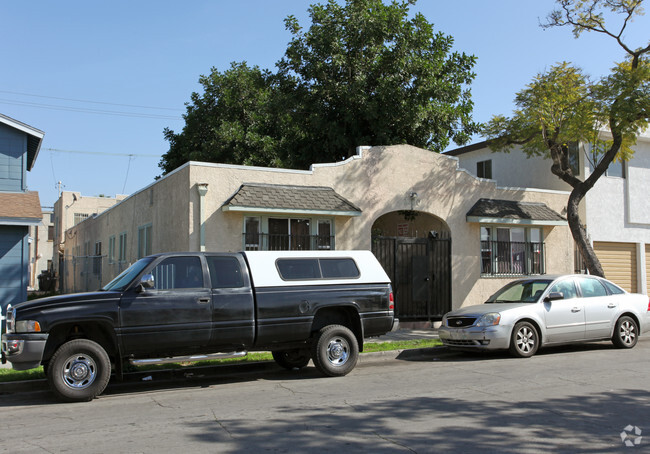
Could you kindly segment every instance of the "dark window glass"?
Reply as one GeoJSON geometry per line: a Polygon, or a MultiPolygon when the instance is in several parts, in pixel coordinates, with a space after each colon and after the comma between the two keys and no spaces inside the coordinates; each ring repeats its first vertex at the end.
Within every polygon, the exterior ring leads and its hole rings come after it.
{"type": "Polygon", "coordinates": [[[199,257],[171,257],[166,259],[154,268],[152,273],[154,277],[155,289],[161,290],[187,288],[199,288],[203,287],[203,275],[201,263],[199,257]]]}
{"type": "Polygon", "coordinates": [[[320,264],[323,278],[357,278],[360,274],[355,262],[351,259],[348,258],[344,259],[320,259],[320,264]]]}
{"type": "Polygon", "coordinates": [[[625,293],[625,291],[612,283],[608,281],[601,281],[607,288],[611,294],[621,294],[625,293]]]}
{"type": "Polygon", "coordinates": [[[277,265],[281,278],[287,280],[296,280],[321,279],[321,274],[318,259],[279,259],[277,261],[277,265]]]}
{"type": "Polygon", "coordinates": [[[586,298],[593,297],[606,296],[607,292],[604,286],[597,279],[589,278],[583,278],[579,280],[579,285],[581,290],[582,296],[586,298]]]}
{"type": "Polygon", "coordinates": [[[570,167],[574,176],[580,175],[579,160],[579,144],[576,142],[570,142],[568,146],[568,159],[570,167]]]}
{"type": "Polygon", "coordinates": [[[239,261],[233,257],[229,257],[207,256],[206,259],[207,260],[212,284],[212,288],[235,288],[244,287],[243,278],[239,261]]]}
{"type": "Polygon", "coordinates": [[[487,160],[485,161],[481,161],[477,163],[477,176],[480,178],[492,179],[492,171],[491,160],[487,160]]]}

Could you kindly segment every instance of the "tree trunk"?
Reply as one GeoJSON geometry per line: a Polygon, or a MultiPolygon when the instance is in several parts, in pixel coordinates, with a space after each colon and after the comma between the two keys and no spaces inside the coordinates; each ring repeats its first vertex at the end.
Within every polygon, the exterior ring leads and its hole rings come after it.
{"type": "Polygon", "coordinates": [[[572,190],[567,205],[567,218],[570,230],[580,253],[584,260],[590,274],[602,277],[605,277],[604,272],[599,260],[594,251],[587,237],[587,233],[582,224],[579,214],[579,205],[588,190],[583,185],[579,185],[572,190]]]}

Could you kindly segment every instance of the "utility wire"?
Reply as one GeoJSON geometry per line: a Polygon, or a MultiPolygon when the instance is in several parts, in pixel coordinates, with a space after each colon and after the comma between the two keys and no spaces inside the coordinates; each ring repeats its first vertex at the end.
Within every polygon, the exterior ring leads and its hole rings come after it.
{"type": "Polygon", "coordinates": [[[10,100],[4,99],[0,99],[0,104],[4,104],[24,106],[41,108],[55,110],[96,114],[117,116],[143,118],[178,120],[182,120],[181,116],[177,116],[153,114],[104,110],[65,106],[61,106],[10,100]]]}
{"type": "Polygon", "coordinates": [[[159,158],[162,156],[151,154],[124,153],[102,152],[85,151],[77,150],[69,150],[50,148],[46,148],[45,150],[54,152],[73,153],[79,154],[98,155],[122,156],[131,157],[140,157],[159,158]]]}
{"type": "Polygon", "coordinates": [[[11,91],[7,90],[0,90],[0,93],[4,93],[25,96],[68,101],[87,103],[108,105],[126,107],[141,108],[145,109],[160,110],[166,110],[178,112],[183,112],[183,109],[162,107],[157,107],[137,105],[114,103],[98,101],[86,100],[72,98],[68,98],[51,96],[40,95],[18,92],[11,91]]]}

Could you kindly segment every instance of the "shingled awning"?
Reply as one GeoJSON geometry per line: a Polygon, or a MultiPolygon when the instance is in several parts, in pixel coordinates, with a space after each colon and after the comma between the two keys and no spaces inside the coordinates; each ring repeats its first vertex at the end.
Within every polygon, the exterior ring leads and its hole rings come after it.
{"type": "Polygon", "coordinates": [[[246,183],[241,185],[237,192],[225,202],[222,208],[225,211],[256,212],[265,213],[300,214],[308,214],[338,216],[361,216],[361,210],[349,201],[335,192],[332,188],[322,187],[263,184],[254,184],[246,183]]]}
{"type": "Polygon", "coordinates": [[[32,191],[21,193],[6,193],[0,192],[0,225],[37,225],[42,222],[42,212],[38,192],[32,191]]]}
{"type": "Polygon", "coordinates": [[[542,225],[567,225],[568,223],[566,219],[543,203],[525,202],[482,198],[473,206],[467,214],[467,222],[486,223],[513,224],[542,225]]]}

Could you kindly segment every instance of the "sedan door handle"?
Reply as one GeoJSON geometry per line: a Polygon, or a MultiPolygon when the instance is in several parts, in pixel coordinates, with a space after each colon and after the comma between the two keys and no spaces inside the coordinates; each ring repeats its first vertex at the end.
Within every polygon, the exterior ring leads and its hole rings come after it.
{"type": "Polygon", "coordinates": [[[617,304],[613,303],[609,303],[608,306],[608,308],[613,308],[617,307],[617,304]]]}
{"type": "Polygon", "coordinates": [[[210,298],[199,298],[198,301],[199,304],[206,304],[210,302],[210,298]]]}
{"type": "Polygon", "coordinates": [[[571,309],[571,312],[576,313],[576,312],[580,312],[581,310],[581,308],[575,307],[571,309]]]}

